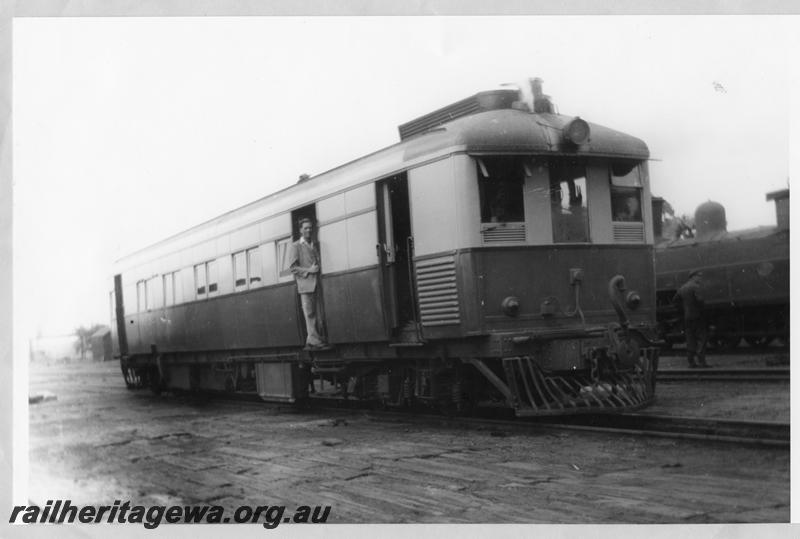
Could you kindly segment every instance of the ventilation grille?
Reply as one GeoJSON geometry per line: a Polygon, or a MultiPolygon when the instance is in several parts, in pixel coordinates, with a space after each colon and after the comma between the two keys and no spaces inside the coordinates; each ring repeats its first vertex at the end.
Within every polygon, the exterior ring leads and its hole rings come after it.
{"type": "Polygon", "coordinates": [[[434,326],[451,325],[460,323],[459,304],[455,270],[455,260],[453,255],[421,261],[416,264],[416,276],[421,322],[422,326],[434,326]]]}
{"type": "Polygon", "coordinates": [[[642,223],[625,223],[617,222],[613,224],[613,237],[615,242],[628,243],[644,243],[644,227],[642,223]]]}
{"type": "Polygon", "coordinates": [[[402,140],[437,127],[443,124],[465,116],[488,110],[493,110],[511,107],[514,100],[519,99],[518,90],[504,89],[484,92],[459,101],[401,125],[398,128],[402,140]]]}
{"type": "Polygon", "coordinates": [[[504,223],[500,224],[482,224],[481,233],[483,244],[516,244],[525,243],[526,237],[525,223],[504,223]]]}

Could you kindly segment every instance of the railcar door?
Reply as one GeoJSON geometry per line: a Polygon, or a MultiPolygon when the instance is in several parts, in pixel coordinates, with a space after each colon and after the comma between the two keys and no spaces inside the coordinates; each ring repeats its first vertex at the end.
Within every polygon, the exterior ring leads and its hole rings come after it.
{"type": "MultiPolygon", "coordinates": [[[[312,204],[297,209],[291,212],[292,234],[292,242],[299,240],[301,236],[300,227],[300,221],[304,219],[310,219],[312,223],[312,241],[319,249],[318,224],[316,210],[316,206],[312,204]]],[[[317,291],[314,297],[316,302],[317,320],[317,329],[323,337],[328,335],[325,311],[325,303],[323,299],[325,295],[323,291],[323,280],[319,279],[317,285],[317,291]]],[[[299,294],[295,294],[295,313],[298,331],[304,341],[307,337],[307,331],[299,294]]]]}
{"type": "Polygon", "coordinates": [[[377,199],[379,226],[379,237],[378,254],[381,271],[387,334],[389,339],[397,343],[416,343],[420,340],[413,291],[413,241],[410,215],[407,174],[403,173],[378,183],[377,199]]]}

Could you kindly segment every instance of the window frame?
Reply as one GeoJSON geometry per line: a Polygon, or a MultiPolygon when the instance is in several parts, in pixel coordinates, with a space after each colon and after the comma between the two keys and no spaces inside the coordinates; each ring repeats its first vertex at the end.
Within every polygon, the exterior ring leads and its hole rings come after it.
{"type": "Polygon", "coordinates": [[[220,294],[219,289],[219,271],[216,265],[218,261],[215,258],[201,263],[194,265],[194,276],[195,280],[194,285],[195,299],[199,300],[214,297],[220,294]],[[203,286],[198,286],[199,282],[198,277],[200,274],[204,278],[203,286]],[[212,283],[212,272],[215,279],[212,283]],[[203,288],[202,292],[199,290],[203,288]]]}
{"type": "Polygon", "coordinates": [[[163,308],[174,306],[178,304],[177,300],[178,296],[177,286],[178,282],[178,275],[179,271],[174,271],[162,275],[163,289],[163,308]],[[168,294],[167,287],[169,281],[171,289],[171,294],[168,294]]]}
{"type": "Polygon", "coordinates": [[[253,289],[262,286],[263,278],[263,264],[259,257],[261,253],[260,249],[260,245],[237,251],[231,254],[232,268],[232,276],[234,288],[234,293],[253,289]],[[253,271],[256,267],[259,269],[257,274],[253,271]],[[241,257],[242,264],[236,260],[241,257]],[[238,271],[243,268],[243,272],[238,271]]]}
{"type": "Polygon", "coordinates": [[[592,231],[590,215],[589,184],[589,164],[586,159],[578,159],[574,162],[570,162],[565,157],[558,157],[550,160],[548,167],[548,177],[550,216],[552,231],[552,241],[553,245],[562,244],[587,244],[592,243],[592,231]],[[580,203],[575,206],[568,201],[564,206],[564,188],[571,183],[580,197],[580,203]],[[577,226],[570,224],[571,219],[583,229],[580,239],[564,239],[565,231],[570,232],[569,227],[579,230],[577,226]],[[582,175],[564,174],[559,168],[569,171],[571,167],[576,171],[581,171],[582,175]],[[579,219],[572,219],[575,215],[579,219]],[[583,185],[577,185],[580,181],[583,185]],[[558,192],[558,198],[554,194],[558,192]],[[575,213],[576,209],[579,213],[575,213]]]}
{"type": "Polygon", "coordinates": [[[641,167],[639,163],[634,164],[630,171],[623,176],[618,176],[614,174],[614,161],[610,159],[608,167],[609,187],[609,203],[611,207],[611,219],[612,223],[644,223],[644,210],[643,206],[644,188],[642,177],[641,167]],[[619,200],[624,197],[627,198],[632,195],[626,193],[632,193],[636,198],[638,202],[638,218],[618,219],[622,212],[618,210],[620,204],[619,200]],[[633,171],[637,171],[632,181],[628,179],[633,171]]]}
{"type": "Polygon", "coordinates": [[[286,257],[293,242],[292,236],[286,236],[275,241],[276,251],[276,264],[278,272],[278,282],[287,282],[293,279],[293,275],[290,268],[287,264],[286,257]],[[282,246],[285,246],[285,251],[281,253],[282,246]]]}
{"type": "MultiPolygon", "coordinates": [[[[479,222],[481,226],[501,226],[505,224],[523,224],[527,222],[525,203],[525,186],[527,179],[531,176],[530,165],[530,156],[513,154],[514,155],[488,155],[474,156],[477,170],[479,214],[479,222]],[[490,168],[497,167],[497,163],[491,163],[491,167],[487,164],[486,160],[495,161],[506,160],[515,161],[519,168],[519,178],[514,177],[509,179],[510,175],[500,178],[493,178],[490,168]],[[521,219],[511,219],[501,220],[494,215],[492,209],[494,202],[502,193],[506,193],[507,209],[521,212],[521,219]],[[513,189],[515,192],[509,193],[509,189],[513,189]],[[503,183],[503,189],[499,189],[503,183]]],[[[507,167],[511,170],[515,167],[507,167]]]]}
{"type": "Polygon", "coordinates": [[[262,286],[263,280],[263,262],[262,253],[260,249],[261,246],[255,246],[245,251],[246,255],[247,275],[246,277],[248,289],[252,289],[262,286]],[[253,268],[258,267],[258,273],[254,275],[253,268]]]}

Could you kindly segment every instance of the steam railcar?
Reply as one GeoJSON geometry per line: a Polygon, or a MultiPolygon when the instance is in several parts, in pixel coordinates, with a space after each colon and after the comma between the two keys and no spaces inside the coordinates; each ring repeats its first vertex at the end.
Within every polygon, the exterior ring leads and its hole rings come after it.
{"type": "Polygon", "coordinates": [[[112,296],[116,351],[128,386],[252,394],[271,401],[293,402],[308,397],[371,400],[387,406],[426,406],[464,410],[480,406],[506,406],[520,416],[629,410],[649,404],[654,394],[657,349],[651,339],[655,326],[655,290],[647,145],[637,138],[557,112],[536,78],[525,91],[508,88],[482,92],[400,126],[401,142],[261,199],[117,261],[112,296]],[[304,351],[304,320],[286,255],[302,217],[317,223],[315,239],[320,247],[323,317],[330,350],[304,351]]]}

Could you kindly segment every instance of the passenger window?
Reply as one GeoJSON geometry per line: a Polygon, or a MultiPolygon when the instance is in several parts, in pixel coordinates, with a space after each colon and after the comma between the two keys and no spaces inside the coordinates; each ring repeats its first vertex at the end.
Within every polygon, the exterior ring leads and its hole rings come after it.
{"type": "Polygon", "coordinates": [[[165,306],[170,306],[174,304],[174,273],[164,274],[163,277],[164,303],[165,306]]]}
{"type": "Polygon", "coordinates": [[[208,282],[208,290],[209,296],[217,294],[218,288],[218,270],[217,265],[215,261],[211,261],[206,263],[207,268],[208,282]]]}
{"type": "Polygon", "coordinates": [[[173,299],[173,303],[177,305],[183,302],[183,295],[181,271],[177,271],[172,273],[173,277],[173,292],[174,294],[173,299]]]}
{"type": "Polygon", "coordinates": [[[262,278],[262,268],[260,252],[258,248],[254,248],[247,251],[247,260],[249,284],[250,287],[260,286],[262,278]]]}
{"type": "Polygon", "coordinates": [[[583,162],[561,160],[563,161],[552,161],[550,165],[550,186],[551,214],[554,243],[589,242],[589,235],[587,201],[585,196],[586,190],[586,179],[585,166],[583,162]]]}
{"type": "Polygon", "coordinates": [[[485,157],[477,159],[481,216],[481,223],[525,222],[523,191],[526,172],[524,158],[513,156],[503,156],[501,157],[485,157]]]}
{"type": "Polygon", "coordinates": [[[289,264],[288,256],[289,248],[292,242],[291,236],[277,241],[276,245],[277,253],[277,258],[279,270],[279,280],[287,280],[292,277],[292,273],[289,264]]]}
{"type": "Polygon", "coordinates": [[[163,284],[160,276],[157,276],[150,279],[147,284],[148,290],[148,309],[155,309],[163,307],[163,300],[162,296],[163,292],[163,284]]]}
{"type": "Polygon", "coordinates": [[[244,251],[233,254],[234,280],[234,285],[235,291],[247,290],[247,277],[246,256],[244,251]]]}
{"type": "Polygon", "coordinates": [[[619,222],[625,221],[632,222],[642,222],[642,187],[640,174],[636,162],[622,161],[614,161],[611,165],[610,177],[611,189],[612,220],[619,222]]]}
{"type": "Polygon", "coordinates": [[[257,247],[244,251],[238,252],[233,255],[235,290],[240,291],[255,287],[260,285],[262,272],[261,263],[261,259],[259,255],[259,250],[257,247]]]}
{"type": "Polygon", "coordinates": [[[195,284],[197,299],[202,298],[206,296],[206,264],[199,264],[194,267],[195,279],[195,284]]]}
{"type": "Polygon", "coordinates": [[[179,272],[176,271],[163,275],[163,288],[164,306],[171,306],[180,302],[180,289],[179,272]]]}

